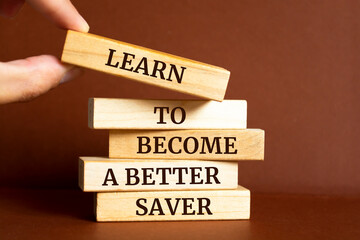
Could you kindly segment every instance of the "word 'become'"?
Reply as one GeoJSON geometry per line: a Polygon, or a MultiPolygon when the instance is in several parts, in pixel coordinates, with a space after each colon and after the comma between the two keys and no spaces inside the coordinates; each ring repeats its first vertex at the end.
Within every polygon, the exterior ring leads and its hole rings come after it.
{"type": "Polygon", "coordinates": [[[151,138],[146,136],[138,136],[138,149],[137,154],[147,154],[151,152],[154,154],[164,154],[168,153],[168,151],[172,154],[179,154],[183,153],[183,149],[186,154],[194,154],[198,152],[201,154],[215,153],[216,154],[237,154],[237,149],[235,147],[236,137],[215,137],[212,139],[208,137],[200,137],[200,139],[193,137],[188,137],[184,138],[176,136],[169,139],[165,137],[159,136],[155,136],[151,138]]]}

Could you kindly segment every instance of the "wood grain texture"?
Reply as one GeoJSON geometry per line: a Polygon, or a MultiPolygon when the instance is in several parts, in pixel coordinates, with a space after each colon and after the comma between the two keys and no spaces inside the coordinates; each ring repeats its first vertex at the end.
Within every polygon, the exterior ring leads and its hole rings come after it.
{"type": "Polygon", "coordinates": [[[157,51],[91,34],[87,33],[81,33],[69,30],[67,34],[62,56],[61,59],[63,62],[108,73],[111,74],[135,80],[140,82],[149,84],[213,100],[222,101],[224,98],[230,74],[230,72],[222,68],[157,51]]]}
{"type": "Polygon", "coordinates": [[[157,160],[111,159],[103,157],[80,157],[79,162],[79,185],[82,190],[88,192],[123,191],[152,191],[175,190],[233,189],[237,189],[238,173],[238,164],[235,162],[202,161],[188,160],[181,161],[173,160],[157,160]]]}
{"type": "Polygon", "coordinates": [[[96,217],[97,221],[160,221],[203,220],[249,219],[250,215],[250,191],[240,186],[235,190],[213,190],[191,191],[170,191],[148,192],[123,192],[97,193],[96,200],[96,217]]]}
{"type": "Polygon", "coordinates": [[[248,160],[264,160],[264,146],[265,134],[264,130],[258,129],[246,129],[242,130],[142,130],[111,130],[109,136],[109,158],[161,159],[187,159],[210,160],[225,160],[229,161],[248,160]]]}
{"type": "Polygon", "coordinates": [[[247,118],[247,102],[244,100],[224,100],[223,102],[194,100],[155,100],[133,99],[119,99],[97,98],[90,98],[88,105],[88,124],[90,128],[103,129],[245,129],[247,118]],[[183,114],[181,108],[185,113],[185,120],[181,122],[183,114]],[[175,121],[171,120],[173,116],[175,121]]]}

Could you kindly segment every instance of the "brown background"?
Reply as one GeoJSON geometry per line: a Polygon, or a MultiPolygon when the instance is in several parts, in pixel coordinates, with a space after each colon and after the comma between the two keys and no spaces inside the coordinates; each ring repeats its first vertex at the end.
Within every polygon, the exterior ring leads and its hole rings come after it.
{"type": "MultiPolygon", "coordinates": [[[[156,1],[74,0],[73,2],[91,26],[90,32],[116,39],[224,67],[232,72],[226,99],[246,99],[248,103],[248,127],[266,129],[266,157],[264,162],[240,162],[240,183],[256,192],[276,192],[327,194],[360,194],[359,103],[359,67],[360,1],[238,1],[181,0],[175,1],[160,0],[156,1]]],[[[12,104],[0,106],[0,186],[33,187],[77,187],[77,157],[81,155],[107,155],[107,131],[87,129],[87,98],[92,97],[152,98],[189,98],[184,95],[89,70],[76,81],[68,83],[29,103],[12,104]]],[[[60,56],[65,34],[62,30],[57,29],[29,6],[25,6],[14,20],[0,19],[0,61],[6,61],[36,55],[48,53],[60,56]]]]}

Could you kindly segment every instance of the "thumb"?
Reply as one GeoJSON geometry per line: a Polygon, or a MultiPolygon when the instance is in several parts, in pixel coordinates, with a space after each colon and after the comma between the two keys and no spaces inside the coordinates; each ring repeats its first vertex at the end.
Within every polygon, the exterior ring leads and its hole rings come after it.
{"type": "Polygon", "coordinates": [[[60,62],[56,57],[48,55],[40,55],[42,56],[30,57],[26,59],[18,60],[5,63],[0,62],[0,104],[21,101],[26,101],[34,98],[46,92],[55,87],[60,83],[68,81],[82,73],[81,69],[64,65],[60,63],[60,62]]]}

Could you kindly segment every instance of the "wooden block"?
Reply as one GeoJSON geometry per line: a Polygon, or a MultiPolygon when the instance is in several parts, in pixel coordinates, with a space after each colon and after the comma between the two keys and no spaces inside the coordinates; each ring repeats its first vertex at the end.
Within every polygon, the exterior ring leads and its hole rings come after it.
{"type": "Polygon", "coordinates": [[[109,158],[163,159],[187,159],[210,160],[225,160],[229,161],[246,160],[264,160],[264,144],[265,132],[260,129],[245,129],[243,130],[147,130],[142,131],[138,130],[111,130],[109,138],[109,158]]]}
{"type": "Polygon", "coordinates": [[[96,217],[97,221],[159,221],[202,220],[250,219],[250,191],[240,186],[234,190],[213,190],[191,191],[170,191],[148,192],[123,192],[97,193],[96,200],[96,217]]]}
{"type": "Polygon", "coordinates": [[[182,161],[170,160],[136,160],[112,159],[100,157],[80,157],[79,162],[79,185],[83,191],[91,192],[92,191],[98,192],[109,191],[149,191],[172,190],[225,189],[236,189],[238,178],[238,166],[237,162],[197,161],[186,160],[182,161]]]}
{"type": "Polygon", "coordinates": [[[223,101],[226,90],[230,74],[230,72],[225,69],[165,53],[130,44],[87,33],[82,33],[69,30],[67,34],[62,56],[61,61],[80,66],[135,80],[141,82],[205,98],[219,101],[223,101]]]}
{"type": "Polygon", "coordinates": [[[194,100],[155,100],[133,99],[117,99],[95,98],[90,98],[88,109],[89,113],[88,124],[90,128],[105,129],[210,129],[245,129],[247,116],[247,102],[243,100],[225,100],[222,102],[194,100]]]}

